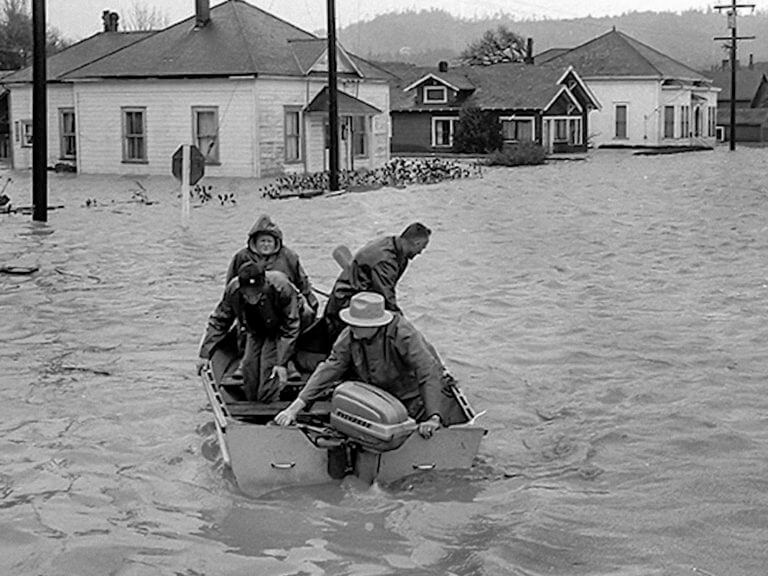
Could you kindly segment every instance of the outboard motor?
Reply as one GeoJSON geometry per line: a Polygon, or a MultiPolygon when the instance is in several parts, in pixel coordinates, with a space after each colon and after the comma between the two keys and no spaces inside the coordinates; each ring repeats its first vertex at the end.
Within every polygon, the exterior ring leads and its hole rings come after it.
{"type": "Polygon", "coordinates": [[[331,404],[330,424],[332,428],[348,437],[365,449],[377,452],[389,451],[400,447],[417,428],[417,423],[409,415],[404,405],[393,395],[372,385],[358,382],[348,381],[337,386],[332,395],[331,404]]]}

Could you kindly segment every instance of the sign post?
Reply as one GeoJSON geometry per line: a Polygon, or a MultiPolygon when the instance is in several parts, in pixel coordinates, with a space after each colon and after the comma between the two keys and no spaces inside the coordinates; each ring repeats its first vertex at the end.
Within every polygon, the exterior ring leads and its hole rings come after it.
{"type": "Polygon", "coordinates": [[[204,176],[205,168],[205,158],[197,147],[193,145],[181,145],[172,156],[171,169],[172,173],[181,183],[181,218],[182,226],[187,227],[190,215],[190,187],[194,185],[204,176]]]}

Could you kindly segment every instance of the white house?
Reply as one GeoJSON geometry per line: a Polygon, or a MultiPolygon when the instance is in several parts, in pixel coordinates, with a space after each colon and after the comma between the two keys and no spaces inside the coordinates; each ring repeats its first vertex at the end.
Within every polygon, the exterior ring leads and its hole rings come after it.
{"type": "MultiPolygon", "coordinates": [[[[227,0],[211,8],[206,0],[197,0],[195,16],[153,33],[118,33],[114,19],[105,18],[105,31],[48,58],[48,164],[72,163],[80,173],[169,174],[173,152],[182,144],[196,144],[205,155],[207,176],[265,177],[284,173],[321,171],[328,168],[327,106],[318,105],[327,89],[327,42],[241,0],[227,0]]],[[[389,105],[388,74],[337,46],[341,168],[377,167],[389,159],[389,105]]],[[[14,169],[31,168],[32,92],[30,68],[3,79],[10,92],[10,115],[13,132],[12,160],[14,169]]]]}
{"type": "Polygon", "coordinates": [[[607,33],[570,50],[554,49],[536,56],[536,62],[563,62],[575,67],[603,107],[590,116],[591,132],[589,136],[594,146],[638,147],[681,146],[714,146],[716,139],[717,100],[718,88],[714,87],[712,81],[691,68],[614,29],[607,33]]]}

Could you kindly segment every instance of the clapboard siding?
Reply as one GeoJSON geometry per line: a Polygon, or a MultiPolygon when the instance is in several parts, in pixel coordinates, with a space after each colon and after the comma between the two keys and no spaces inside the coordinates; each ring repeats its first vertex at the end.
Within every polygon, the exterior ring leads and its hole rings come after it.
{"type": "MultiPolygon", "coordinates": [[[[49,166],[59,161],[59,107],[75,108],[77,128],[77,168],[80,173],[135,175],[143,174],[170,175],[171,157],[180,145],[193,142],[193,107],[217,107],[219,116],[219,164],[206,166],[206,176],[267,177],[289,172],[316,172],[326,169],[322,115],[304,119],[303,163],[285,164],[285,106],[304,108],[325,85],[322,81],[304,78],[249,78],[236,79],[166,80],[118,80],[51,85],[48,89],[48,154],[49,166]],[[145,108],[147,162],[141,163],[123,162],[122,110],[125,106],[145,108]]],[[[371,157],[355,162],[355,168],[379,166],[389,159],[389,90],[384,83],[351,83],[346,86],[351,94],[382,110],[374,119],[370,141],[371,157]]],[[[16,121],[31,118],[31,86],[12,86],[12,118],[16,121]]],[[[31,149],[14,139],[14,167],[20,169],[31,168],[31,149]]]]}
{"type": "MultiPolygon", "coordinates": [[[[23,86],[13,90],[10,100],[11,138],[13,149],[13,155],[14,169],[29,169],[32,165],[32,147],[23,147],[21,140],[21,122],[26,121],[32,122],[32,86],[23,86]]],[[[52,166],[59,162],[60,144],[59,108],[73,108],[73,95],[70,85],[53,84],[48,87],[47,94],[47,165],[52,166]]]]}
{"type": "Polygon", "coordinates": [[[76,93],[80,147],[79,168],[84,173],[157,174],[170,174],[171,155],[180,145],[191,143],[193,136],[193,106],[217,107],[219,123],[219,165],[206,166],[206,174],[212,176],[254,176],[253,156],[250,144],[252,140],[252,81],[230,80],[188,81],[103,82],[75,85],[76,93]],[[122,132],[122,111],[124,107],[145,107],[147,163],[123,163],[122,132]]]}
{"type": "MultiPolygon", "coordinates": [[[[675,105],[675,133],[680,134],[680,106],[685,105],[693,106],[693,94],[706,98],[707,102],[702,104],[703,119],[707,118],[707,106],[717,106],[717,89],[695,88],[683,84],[678,87],[666,87],[662,90],[661,81],[656,79],[631,80],[603,79],[587,79],[587,84],[601,104],[601,109],[592,113],[590,117],[590,127],[592,143],[597,146],[656,146],[673,143],[684,144],[690,143],[688,136],[677,138],[677,142],[671,142],[663,138],[663,117],[665,105],[675,105]],[[616,104],[627,104],[627,139],[619,139],[615,138],[616,104]]],[[[706,125],[699,141],[714,145],[715,139],[707,134],[706,125]]],[[[692,130],[693,121],[691,116],[690,125],[692,130]]]]}

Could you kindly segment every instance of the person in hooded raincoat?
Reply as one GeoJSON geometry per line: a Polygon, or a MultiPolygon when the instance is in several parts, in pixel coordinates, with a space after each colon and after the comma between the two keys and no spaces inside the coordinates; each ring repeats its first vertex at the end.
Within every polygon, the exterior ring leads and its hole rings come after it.
{"type": "Polygon", "coordinates": [[[276,270],[284,273],[287,277],[297,288],[313,311],[317,312],[318,306],[318,300],[312,289],[311,283],[299,260],[299,256],[283,243],[283,234],[281,230],[268,215],[264,214],[259,217],[248,233],[248,238],[246,246],[237,252],[233,257],[229,265],[226,277],[226,285],[236,276],[239,269],[245,262],[251,261],[263,264],[267,270],[276,270]]]}
{"type": "Polygon", "coordinates": [[[339,312],[348,305],[353,294],[365,291],[380,293],[384,298],[386,310],[401,313],[396,297],[396,286],[411,260],[425,249],[429,242],[431,230],[417,221],[407,226],[399,236],[389,235],[371,241],[356,253],[348,267],[341,271],[335,282],[325,308],[324,316],[332,342],[344,330],[345,323],[339,319],[339,312]]]}
{"type": "Polygon", "coordinates": [[[250,401],[271,402],[279,399],[279,394],[288,377],[287,366],[295,351],[296,342],[302,326],[311,322],[314,314],[295,287],[281,271],[265,271],[263,264],[249,261],[240,267],[236,276],[228,283],[221,300],[210,316],[200,346],[197,367],[198,373],[205,368],[216,346],[227,334],[236,321],[246,335],[245,350],[241,366],[246,397],[250,401]]]}
{"type": "Polygon", "coordinates": [[[340,316],[347,326],[338,337],[328,358],[318,365],[295,400],[275,417],[275,422],[283,427],[292,424],[301,410],[309,403],[325,395],[345,378],[353,374],[353,379],[376,386],[397,397],[419,424],[419,433],[427,439],[442,425],[449,423],[444,412],[447,399],[452,401],[452,393],[444,384],[441,364],[432,352],[421,334],[404,316],[385,310],[384,298],[380,294],[362,291],[351,298],[349,307],[341,311],[340,316]]]}

